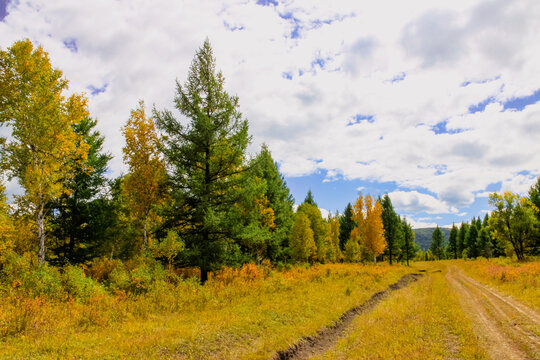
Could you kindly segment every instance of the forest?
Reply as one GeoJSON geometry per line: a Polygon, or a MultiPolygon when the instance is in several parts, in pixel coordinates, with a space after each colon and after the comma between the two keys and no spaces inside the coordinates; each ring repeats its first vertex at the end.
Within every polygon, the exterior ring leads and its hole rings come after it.
{"type": "MultiPolygon", "coordinates": [[[[289,335],[300,337],[323,326],[361,299],[366,300],[371,294],[365,289],[382,290],[413,270],[413,262],[449,259],[472,274],[480,274],[483,268],[468,267],[466,259],[480,259],[479,264],[513,258],[521,265],[540,255],[540,176],[524,198],[513,192],[493,193],[488,197],[492,212],[451,227],[447,241],[438,226],[432,233],[429,250],[420,250],[408,220],[396,213],[388,194],[378,197],[360,193],[340,212],[323,218],[311,191],[295,211],[294,201],[268,145],[252,156],[246,152],[251,140],[248,121],[239,110],[239,98],[224,91],[225,78],[218,68],[208,39],[195,54],[185,83],[177,82],[174,97],[175,111],[150,107],[141,100],[122,126],[125,173],[115,179],[107,177],[111,155],[103,150],[104,137],[96,129],[99,119],[92,118],[85,93],[68,95],[68,81],[50,61],[46,51],[25,39],[0,52],[0,123],[5,137],[0,138],[2,177],[0,207],[0,297],[4,299],[0,315],[0,339],[4,339],[31,332],[60,334],[59,343],[73,328],[104,329],[118,323],[136,327],[134,319],[148,321],[148,314],[168,314],[183,311],[177,321],[189,322],[190,312],[205,317],[225,312],[226,303],[241,313],[252,309],[238,299],[248,302],[289,291],[299,298],[302,291],[313,293],[320,307],[309,310],[322,314],[336,300],[324,294],[329,288],[346,295],[329,314],[321,315],[305,329],[298,326],[309,315],[300,303],[287,303],[285,294],[273,304],[263,302],[268,311],[253,314],[261,323],[290,321],[296,330],[289,335]],[[7,201],[5,181],[16,180],[23,192],[7,201]],[[278,320],[282,314],[275,306],[290,310],[296,317],[278,320]],[[53,331],[53,319],[62,319],[53,331]]],[[[250,327],[238,319],[238,338],[232,333],[215,348],[228,344],[245,357],[241,345],[244,334],[254,331],[264,338],[266,329],[250,327]]],[[[213,335],[199,335],[204,348],[197,348],[196,338],[186,345],[195,352],[186,358],[218,358],[221,350],[212,352],[213,335]]],[[[292,340],[272,339],[256,353],[262,358],[292,340]]],[[[21,338],[9,347],[13,354],[29,345],[21,338]]],[[[464,344],[465,354],[476,354],[476,344],[464,344]]],[[[429,286],[444,294],[436,279],[429,286]]],[[[468,335],[471,330],[466,327],[454,331],[468,335]]],[[[33,344],[42,350],[51,344],[33,344]]],[[[432,270],[435,263],[422,266],[432,270]]]]}

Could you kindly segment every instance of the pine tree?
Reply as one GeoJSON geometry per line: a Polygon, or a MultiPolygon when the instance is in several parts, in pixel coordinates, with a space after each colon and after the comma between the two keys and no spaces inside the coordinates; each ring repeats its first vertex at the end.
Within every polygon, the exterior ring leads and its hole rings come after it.
{"type": "Polygon", "coordinates": [[[184,86],[177,84],[176,108],[191,121],[188,125],[183,125],[179,119],[175,119],[170,111],[154,112],[158,127],[164,132],[163,149],[168,165],[172,169],[171,180],[173,188],[174,205],[173,210],[176,225],[183,228],[182,238],[185,242],[187,255],[192,263],[200,268],[202,284],[208,279],[208,272],[220,267],[226,259],[228,250],[234,248],[235,239],[246,238],[242,233],[246,227],[236,226],[230,216],[235,210],[236,205],[242,198],[243,179],[241,175],[247,171],[244,162],[246,149],[250,141],[248,133],[248,123],[242,116],[238,109],[239,103],[238,97],[229,95],[224,89],[224,78],[220,71],[216,73],[215,62],[209,41],[207,39],[202,47],[198,50],[191,65],[187,81],[184,86]]]}
{"type": "Polygon", "coordinates": [[[351,231],[356,227],[353,217],[353,210],[352,206],[349,202],[345,209],[344,213],[339,219],[340,226],[339,231],[339,245],[341,250],[345,252],[345,245],[350,238],[351,231]]]}
{"type": "Polygon", "coordinates": [[[316,202],[314,200],[313,195],[311,191],[312,190],[308,190],[308,192],[304,201],[305,204],[314,205],[312,206],[317,206],[316,202]]]}
{"type": "Polygon", "coordinates": [[[466,238],[466,242],[467,254],[469,258],[476,258],[478,255],[477,243],[478,237],[478,232],[476,224],[476,221],[473,220],[473,224],[471,226],[469,230],[468,235],[466,238]]]}
{"type": "Polygon", "coordinates": [[[399,250],[399,243],[402,236],[401,231],[401,223],[398,217],[393,208],[392,203],[388,194],[385,194],[383,198],[381,203],[382,207],[382,212],[381,216],[383,224],[384,230],[384,234],[387,246],[385,252],[389,253],[388,254],[390,266],[392,264],[392,260],[395,255],[396,257],[399,250]]]}
{"type": "Polygon", "coordinates": [[[458,234],[457,251],[458,256],[460,259],[463,255],[463,251],[466,247],[466,240],[468,235],[469,227],[467,223],[463,222],[462,222],[460,226],[458,234]]]}
{"type": "Polygon", "coordinates": [[[252,161],[253,174],[264,181],[265,195],[269,203],[269,207],[274,211],[274,217],[275,229],[269,239],[266,249],[266,256],[273,261],[277,261],[279,259],[286,260],[289,235],[293,220],[293,207],[294,201],[283,177],[279,172],[277,164],[272,158],[271,154],[267,146],[263,145],[261,150],[257,157],[252,161]]]}
{"type": "Polygon", "coordinates": [[[106,217],[103,212],[107,210],[100,195],[106,184],[105,172],[112,156],[102,150],[104,138],[95,128],[97,121],[88,117],[73,126],[75,133],[81,136],[83,143],[89,146],[88,155],[85,161],[81,159],[71,159],[73,168],[73,174],[63,181],[69,192],[64,194],[55,202],[51,206],[54,216],[52,220],[53,226],[53,233],[60,243],[53,251],[60,258],[60,262],[78,263],[88,261],[94,256],[98,256],[97,249],[105,238],[105,233],[108,227],[106,217]]]}
{"type": "Polygon", "coordinates": [[[401,221],[402,221],[402,231],[403,235],[402,248],[402,252],[406,261],[408,267],[409,265],[409,260],[414,258],[419,248],[415,245],[414,241],[415,235],[413,230],[410,224],[409,225],[404,217],[401,221]]]}
{"type": "Polygon", "coordinates": [[[439,260],[443,259],[444,251],[444,236],[442,232],[438,226],[437,226],[435,230],[433,231],[430,246],[430,250],[435,257],[439,260]]]}
{"type": "Polygon", "coordinates": [[[458,231],[457,227],[453,224],[449,235],[448,252],[449,252],[454,255],[454,259],[458,259],[458,231]]]}

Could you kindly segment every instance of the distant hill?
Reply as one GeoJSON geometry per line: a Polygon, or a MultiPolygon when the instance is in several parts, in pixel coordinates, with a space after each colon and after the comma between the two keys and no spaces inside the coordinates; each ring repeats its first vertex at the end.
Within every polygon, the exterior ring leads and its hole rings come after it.
{"type": "MultiPolygon", "coordinates": [[[[415,243],[421,246],[421,250],[425,250],[429,249],[433,231],[437,228],[420,228],[418,229],[413,229],[415,236],[415,243]]],[[[445,228],[440,228],[445,238],[447,244],[448,242],[449,234],[451,229],[445,228]]]]}

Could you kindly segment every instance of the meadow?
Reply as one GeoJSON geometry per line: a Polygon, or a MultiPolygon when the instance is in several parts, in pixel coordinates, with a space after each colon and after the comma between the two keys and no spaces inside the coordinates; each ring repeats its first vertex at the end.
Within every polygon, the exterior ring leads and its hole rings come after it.
{"type": "Polygon", "coordinates": [[[9,285],[3,287],[0,309],[0,333],[1,337],[0,358],[37,359],[60,358],[104,359],[137,358],[222,359],[267,359],[278,350],[287,348],[303,336],[316,333],[320,328],[336,321],[343,312],[366,301],[370,296],[394,283],[413,269],[398,265],[323,264],[311,266],[295,266],[277,270],[268,264],[259,266],[248,264],[236,269],[226,268],[212,275],[205,285],[201,286],[195,278],[182,279],[176,275],[169,274],[162,280],[148,284],[132,274],[144,274],[142,262],[139,269],[131,268],[131,291],[121,290],[112,281],[99,283],[82,272],[72,275],[72,284],[64,278],[56,293],[30,296],[28,291],[22,291],[29,279],[13,279],[9,285]],[[73,289],[79,286],[79,295],[73,289]]]}

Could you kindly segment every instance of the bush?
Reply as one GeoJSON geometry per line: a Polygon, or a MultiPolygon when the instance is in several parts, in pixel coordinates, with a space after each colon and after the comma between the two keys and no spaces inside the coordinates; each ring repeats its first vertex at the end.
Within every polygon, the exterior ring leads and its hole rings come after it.
{"type": "Polygon", "coordinates": [[[69,266],[64,267],[64,272],[62,277],[62,281],[65,291],[73,298],[85,301],[94,295],[103,293],[103,289],[102,286],[91,278],[86,277],[82,268],[75,266],[67,265],[69,266]]]}

